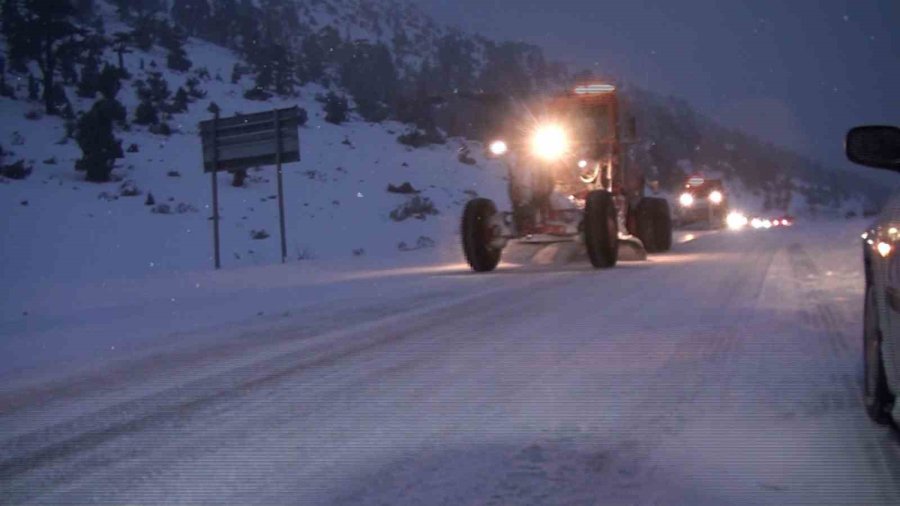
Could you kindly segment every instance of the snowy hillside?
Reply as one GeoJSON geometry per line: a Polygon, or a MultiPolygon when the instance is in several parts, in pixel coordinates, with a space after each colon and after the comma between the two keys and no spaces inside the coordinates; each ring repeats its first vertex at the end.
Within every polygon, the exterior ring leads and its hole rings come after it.
{"type": "MultiPolygon", "coordinates": [[[[211,267],[210,176],[202,172],[197,123],[211,116],[206,107],[213,101],[221,106],[223,116],[297,105],[307,110],[310,119],[300,131],[302,161],[284,166],[289,260],[395,255],[401,250],[428,250],[405,255],[458,253],[454,239],[462,203],[476,193],[502,198],[505,191],[501,167],[482,158],[480,146],[469,143],[475,164],[460,163],[457,153],[463,142],[452,139],[445,145],[413,150],[395,141],[404,126],[390,121],[380,124],[353,121],[339,126],[323,121],[322,105],[314,98],[325,90],[312,84],[299,89],[294,97],[277,98],[264,103],[241,97],[250,80],[233,84],[223,79],[239,60],[231,51],[193,38],[185,49],[198,67],[185,73],[166,70],[164,51],[134,52],[125,59],[133,81],[158,70],[173,90],[198,74],[206,97],[193,102],[186,113],[175,115],[169,123],[175,131],[171,136],[151,134],[148,128],[132,124],[129,131],[116,131],[126,152],[113,171],[114,183],[92,184],[72,168],[81,154],[76,142],[66,138],[63,119],[42,116],[40,103],[23,100],[0,99],[0,142],[6,152],[4,164],[23,158],[34,170],[26,180],[2,179],[0,205],[4,216],[2,278],[25,285],[42,280],[76,278],[92,279],[139,275],[164,270],[207,269],[211,267]],[[398,221],[390,217],[391,212],[416,199],[433,202],[434,213],[398,221]],[[417,194],[390,193],[386,188],[409,181],[417,194]],[[138,195],[124,196],[130,186],[137,187],[138,195]],[[150,194],[156,204],[145,205],[150,194]]],[[[243,188],[232,188],[230,175],[220,174],[223,264],[227,267],[273,263],[279,260],[277,204],[274,167],[251,171],[243,188]],[[266,239],[253,239],[254,231],[266,231],[266,239]]],[[[118,97],[130,113],[139,104],[135,92],[126,84],[118,97]]],[[[91,101],[78,99],[70,92],[75,110],[87,110],[91,101]]],[[[24,78],[13,83],[24,96],[24,78]]]]}
{"type": "MultiPolygon", "coordinates": [[[[504,168],[482,156],[482,144],[462,137],[478,138],[475,119],[440,124],[421,108],[421,97],[461,89],[502,89],[513,94],[546,89],[569,75],[545,59],[539,48],[517,43],[498,43],[441,26],[404,2],[355,0],[267,0],[237,4],[216,0],[177,0],[173,2],[78,2],[80,10],[70,16],[82,32],[64,37],[57,49],[62,60],[55,72],[60,117],[43,113],[40,60],[15,57],[13,21],[4,20],[5,90],[0,98],[2,166],[32,170],[28,177],[0,176],[0,211],[4,216],[1,276],[14,286],[64,279],[102,279],[211,268],[210,177],[201,171],[197,123],[210,117],[209,106],[217,103],[223,116],[297,105],[308,113],[308,122],[300,129],[301,161],[284,167],[289,260],[396,257],[405,262],[414,257],[459,259],[457,228],[462,204],[475,193],[505,201],[504,168]],[[124,153],[115,162],[110,183],[89,183],[75,165],[83,155],[73,131],[82,116],[101,102],[101,95],[81,88],[101,66],[117,67],[120,57],[126,74],[116,98],[125,108],[126,121],[117,121],[113,132],[124,153]],[[328,122],[322,98],[329,92],[346,95],[351,111],[347,122],[328,122]],[[412,125],[428,140],[415,150],[397,141],[412,125]],[[145,101],[155,108],[152,120],[140,120],[145,101]],[[416,193],[387,192],[408,182],[416,193]],[[419,207],[417,215],[404,218],[405,205],[419,207]],[[239,17],[226,9],[250,9],[239,17]],[[459,156],[465,146],[470,158],[459,156]]],[[[683,106],[638,90],[629,93],[642,130],[644,165],[654,168],[670,189],[686,170],[723,170],[747,207],[763,207],[770,189],[758,181],[775,168],[767,151],[736,131],[730,137],[683,106]]],[[[223,265],[229,267],[275,263],[280,258],[274,168],[252,169],[242,187],[231,187],[231,175],[220,174],[223,265]]],[[[816,205],[861,209],[865,203],[844,184],[838,193],[808,180],[809,174],[797,169],[791,211],[804,212],[810,195],[825,194],[816,205]]]]}

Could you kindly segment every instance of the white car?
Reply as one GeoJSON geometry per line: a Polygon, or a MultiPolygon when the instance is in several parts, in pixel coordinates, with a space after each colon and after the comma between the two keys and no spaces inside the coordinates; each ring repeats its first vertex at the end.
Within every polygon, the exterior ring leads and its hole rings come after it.
{"type": "MultiPolygon", "coordinates": [[[[896,192],[891,198],[878,217],[862,235],[866,282],[864,324],[864,401],[868,415],[876,422],[883,424],[900,422],[900,403],[895,402],[900,392],[900,254],[897,250],[900,246],[900,192],[896,192]]],[[[900,172],[900,128],[887,126],[865,126],[852,129],[846,136],[846,154],[851,161],[867,166],[888,169],[900,172]]]]}

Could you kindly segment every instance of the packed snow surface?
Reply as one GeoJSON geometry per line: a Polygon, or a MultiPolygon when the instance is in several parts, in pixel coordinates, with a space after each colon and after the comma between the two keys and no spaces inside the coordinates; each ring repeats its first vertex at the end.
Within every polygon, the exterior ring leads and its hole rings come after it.
{"type": "Polygon", "coordinates": [[[4,312],[2,366],[7,378],[0,391],[0,496],[9,504],[719,504],[899,504],[900,460],[895,437],[866,420],[859,396],[862,281],[858,235],[862,221],[800,222],[793,228],[683,236],[672,252],[598,272],[582,260],[550,265],[504,263],[495,274],[473,275],[460,263],[421,258],[402,265],[386,261],[294,263],[90,287],[90,300],[103,302],[71,313],[61,307],[75,292],[62,291],[25,315],[4,312]],[[167,308],[161,296],[166,289],[177,295],[167,308]]]}

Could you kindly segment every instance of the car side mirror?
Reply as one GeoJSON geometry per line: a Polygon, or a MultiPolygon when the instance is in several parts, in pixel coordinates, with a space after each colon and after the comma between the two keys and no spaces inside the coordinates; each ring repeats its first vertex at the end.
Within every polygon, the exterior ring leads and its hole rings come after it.
{"type": "Polygon", "coordinates": [[[889,126],[859,126],[850,130],[846,137],[845,148],[848,159],[855,163],[871,167],[891,169],[900,172],[900,128],[889,126]]]}

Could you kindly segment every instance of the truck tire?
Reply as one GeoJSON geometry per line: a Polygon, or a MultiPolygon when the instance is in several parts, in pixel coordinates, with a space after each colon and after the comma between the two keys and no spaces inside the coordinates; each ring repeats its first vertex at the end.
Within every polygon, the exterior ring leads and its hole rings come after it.
{"type": "Polygon", "coordinates": [[[878,320],[874,286],[867,283],[864,311],[863,352],[864,373],[863,390],[863,398],[866,411],[870,419],[879,424],[886,425],[892,422],[891,411],[895,401],[888,387],[881,350],[881,334],[878,320]]]}
{"type": "Polygon", "coordinates": [[[583,226],[584,236],[587,252],[592,265],[596,268],[607,268],[614,267],[617,262],[618,252],[618,226],[615,206],[611,193],[604,191],[596,190],[591,192],[587,195],[583,226]]]}
{"type": "Polygon", "coordinates": [[[493,232],[490,225],[490,221],[497,212],[494,204],[491,200],[483,198],[476,198],[471,200],[466,204],[463,214],[461,226],[462,243],[465,257],[472,269],[477,272],[485,272],[494,270],[499,262],[502,250],[491,246],[493,238],[493,232]]]}
{"type": "Polygon", "coordinates": [[[672,220],[671,213],[667,200],[660,198],[645,197],[640,202],[637,209],[637,235],[648,253],[656,253],[670,250],[672,243],[672,220]]]}

